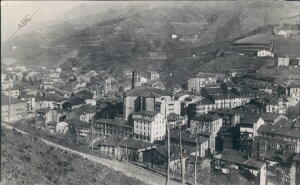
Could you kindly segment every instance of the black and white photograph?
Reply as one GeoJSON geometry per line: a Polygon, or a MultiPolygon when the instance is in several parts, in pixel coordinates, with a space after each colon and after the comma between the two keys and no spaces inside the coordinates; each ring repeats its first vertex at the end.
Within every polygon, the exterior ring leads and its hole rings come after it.
{"type": "Polygon", "coordinates": [[[300,2],[279,0],[163,1],[91,1],[71,0],[61,1],[45,0],[37,1],[1,1],[1,185],[300,185],[300,2]]]}

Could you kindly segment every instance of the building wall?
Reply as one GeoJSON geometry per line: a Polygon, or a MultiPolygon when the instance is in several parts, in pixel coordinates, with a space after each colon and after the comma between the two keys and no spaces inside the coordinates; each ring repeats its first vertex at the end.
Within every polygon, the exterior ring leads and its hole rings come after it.
{"type": "Polygon", "coordinates": [[[90,122],[90,120],[94,117],[96,113],[89,113],[85,114],[81,114],[79,118],[81,121],[90,122]]]}
{"type": "Polygon", "coordinates": [[[283,58],[279,57],[278,60],[278,67],[283,66],[289,66],[289,58],[283,58]]]}
{"type": "Polygon", "coordinates": [[[133,118],[134,122],[134,133],[137,137],[138,138],[143,140],[148,141],[152,143],[157,140],[163,140],[166,134],[166,121],[164,115],[163,115],[159,113],[152,118],[137,118],[135,117],[133,118]]]}
{"type": "Polygon", "coordinates": [[[124,119],[127,120],[128,120],[128,119],[131,113],[132,115],[133,111],[134,113],[136,109],[136,102],[138,98],[139,97],[133,96],[128,96],[124,97],[124,111],[123,109],[124,115],[124,119]]]}
{"type": "Polygon", "coordinates": [[[200,92],[201,90],[201,88],[205,87],[207,85],[212,84],[216,84],[216,80],[217,80],[216,78],[208,77],[206,78],[190,78],[188,81],[188,91],[196,92],[200,92]]]}
{"type": "Polygon", "coordinates": [[[13,90],[7,91],[9,90],[5,91],[2,91],[3,94],[7,96],[10,96],[14,98],[19,98],[20,94],[19,90],[15,89],[17,90],[13,90]]]}
{"type": "MultiPolygon", "coordinates": [[[[11,104],[10,109],[10,116],[9,120],[10,122],[14,121],[18,121],[22,119],[23,119],[27,112],[27,106],[26,102],[21,102],[23,103],[11,104]]],[[[1,105],[1,119],[4,121],[8,121],[8,114],[9,106],[7,105],[1,105]]]]}
{"type": "Polygon", "coordinates": [[[259,132],[258,135],[260,137],[256,137],[256,143],[258,146],[258,155],[259,157],[263,157],[267,155],[267,153],[268,153],[273,150],[277,150],[281,149],[286,151],[298,153],[300,152],[300,139],[298,138],[294,138],[283,136],[275,135],[270,133],[268,134],[259,132]]]}
{"type": "Polygon", "coordinates": [[[173,99],[169,96],[165,96],[156,100],[158,107],[159,105],[159,110],[162,114],[167,116],[171,113],[175,113],[176,114],[181,115],[181,105],[179,100],[171,100],[173,99]]]}
{"type": "Polygon", "coordinates": [[[209,147],[211,150],[211,152],[214,152],[215,150],[216,143],[215,141],[218,133],[222,126],[222,118],[215,120],[211,122],[207,122],[195,120],[191,120],[191,126],[192,134],[196,134],[197,130],[199,134],[201,132],[206,132],[210,133],[209,138],[209,147]]]}
{"type": "Polygon", "coordinates": [[[291,166],[291,170],[290,183],[292,185],[299,185],[300,183],[300,163],[296,161],[293,161],[291,166]]]}

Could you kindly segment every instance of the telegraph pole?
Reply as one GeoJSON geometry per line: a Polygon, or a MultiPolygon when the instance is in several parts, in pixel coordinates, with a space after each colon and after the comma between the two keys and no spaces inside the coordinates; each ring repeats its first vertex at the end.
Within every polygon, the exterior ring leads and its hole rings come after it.
{"type": "Polygon", "coordinates": [[[185,167],[183,159],[182,148],[181,133],[181,126],[179,129],[179,138],[180,136],[179,140],[180,144],[179,142],[180,147],[179,145],[180,149],[180,153],[181,167],[181,177],[182,185],[186,184],[185,183],[185,173],[184,175],[185,171],[184,169],[185,167]]]}
{"type": "Polygon", "coordinates": [[[93,134],[94,130],[93,125],[93,118],[91,118],[92,130],[92,151],[93,149],[93,143],[94,145],[93,140],[93,134]]]}
{"type": "Polygon", "coordinates": [[[8,91],[9,95],[8,100],[8,123],[10,123],[10,118],[11,104],[11,92],[10,79],[8,80],[9,86],[9,90],[8,91]]]}
{"type": "Polygon", "coordinates": [[[197,165],[198,153],[198,151],[200,156],[200,153],[198,147],[198,138],[197,140],[198,126],[196,129],[196,153],[195,157],[194,172],[194,185],[198,184],[197,183],[197,165]]]}
{"type": "Polygon", "coordinates": [[[167,176],[166,185],[169,185],[170,177],[170,131],[168,123],[168,119],[166,119],[167,125],[166,123],[167,131],[167,139],[168,155],[168,159],[167,172],[167,176]]]}

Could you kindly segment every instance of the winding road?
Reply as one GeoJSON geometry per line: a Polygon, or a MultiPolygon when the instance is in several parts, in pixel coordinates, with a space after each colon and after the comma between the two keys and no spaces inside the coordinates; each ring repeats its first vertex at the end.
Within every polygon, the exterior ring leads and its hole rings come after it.
{"type": "MultiPolygon", "coordinates": [[[[128,176],[136,179],[150,185],[164,185],[166,180],[166,177],[137,166],[133,165],[129,163],[125,163],[113,160],[106,159],[94,156],[94,155],[84,153],[80,152],[74,150],[57,144],[44,139],[40,138],[41,140],[47,144],[47,145],[52,146],[71,153],[76,154],[93,162],[101,164],[120,172],[128,176]]],[[[5,127],[7,129],[14,129],[19,132],[26,135],[30,135],[30,134],[21,130],[15,128],[4,123],[0,124],[5,127]]],[[[182,183],[177,182],[171,179],[169,185],[179,185],[182,183]]]]}

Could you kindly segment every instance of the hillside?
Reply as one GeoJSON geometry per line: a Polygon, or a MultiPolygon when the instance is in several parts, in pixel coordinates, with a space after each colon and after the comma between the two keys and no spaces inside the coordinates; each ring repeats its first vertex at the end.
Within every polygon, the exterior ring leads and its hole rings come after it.
{"type": "MultiPolygon", "coordinates": [[[[233,40],[269,24],[281,24],[281,18],[285,16],[294,15],[298,7],[291,4],[262,2],[203,2],[199,3],[191,2],[174,3],[170,2],[155,3],[145,2],[124,3],[120,7],[113,3],[104,10],[103,4],[96,2],[83,4],[65,13],[64,17],[42,26],[25,35],[19,35],[3,44],[2,52],[4,58],[12,58],[24,64],[33,65],[42,65],[52,67],[59,66],[64,63],[73,62],[79,67],[87,69],[111,71],[115,77],[120,75],[120,69],[142,66],[145,70],[150,66],[155,69],[162,70],[166,76],[170,72],[181,77],[182,73],[167,69],[171,66],[177,66],[186,65],[186,68],[190,69],[189,74],[195,74],[201,65],[216,58],[216,53],[221,50],[233,40]],[[168,55],[168,60],[162,61],[147,60],[150,51],[162,51],[168,55]],[[172,34],[178,34],[179,39],[171,39],[172,34]],[[193,55],[198,56],[191,62],[187,62],[193,55]],[[17,45],[17,49],[11,48],[17,45]]],[[[270,27],[262,31],[270,31],[270,27]]]]}
{"type": "Polygon", "coordinates": [[[25,136],[13,130],[6,130],[1,128],[1,184],[9,185],[24,184],[36,184],[47,185],[52,184],[54,185],[59,184],[80,185],[78,184],[91,185],[96,184],[117,185],[122,184],[141,185],[142,183],[134,179],[128,177],[105,166],[98,164],[94,164],[91,162],[76,155],[61,151],[48,146],[41,141],[29,136],[25,136]]]}

